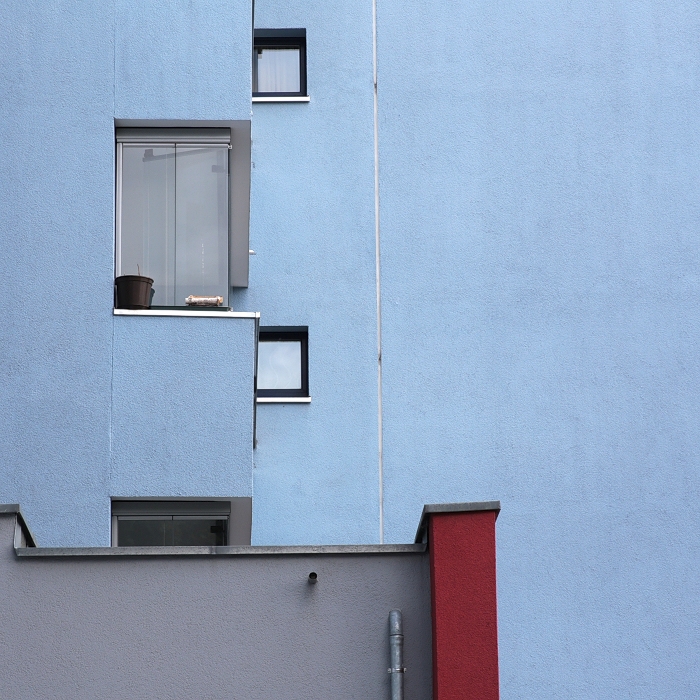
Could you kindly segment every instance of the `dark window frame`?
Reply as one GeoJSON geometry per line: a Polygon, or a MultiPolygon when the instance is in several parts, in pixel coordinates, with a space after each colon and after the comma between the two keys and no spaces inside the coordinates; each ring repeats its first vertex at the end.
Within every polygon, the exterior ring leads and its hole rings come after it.
{"type": "Polygon", "coordinates": [[[303,27],[293,29],[254,29],[252,64],[253,78],[253,88],[257,87],[257,63],[256,54],[258,49],[269,48],[287,48],[299,50],[300,72],[300,90],[296,92],[260,92],[253,90],[252,97],[307,97],[306,31],[303,27]]]}
{"type": "Polygon", "coordinates": [[[301,389],[257,389],[257,366],[256,369],[256,397],[280,398],[289,397],[309,397],[308,366],[308,326],[260,326],[258,334],[258,342],[288,342],[301,341],[301,389]]]}
{"type": "Polygon", "coordinates": [[[227,529],[225,533],[225,546],[251,545],[252,499],[248,497],[214,498],[111,498],[112,546],[118,546],[118,523],[120,518],[131,519],[166,519],[170,517],[174,519],[214,519],[227,521],[227,529]]]}

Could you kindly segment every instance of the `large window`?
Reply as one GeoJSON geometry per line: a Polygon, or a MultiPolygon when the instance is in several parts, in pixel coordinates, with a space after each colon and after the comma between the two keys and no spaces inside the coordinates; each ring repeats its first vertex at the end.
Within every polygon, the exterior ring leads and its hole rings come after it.
{"type": "Polygon", "coordinates": [[[112,546],[210,546],[249,545],[251,530],[251,499],[243,497],[208,501],[186,501],[112,500],[112,546]]]}
{"type": "Polygon", "coordinates": [[[306,29],[256,29],[254,33],[253,77],[253,96],[258,97],[306,96],[307,92],[306,79],[306,29]]]}
{"type": "MultiPolygon", "coordinates": [[[[223,306],[228,306],[229,287],[236,283],[228,277],[232,259],[231,233],[232,199],[236,198],[231,178],[232,152],[232,130],[227,128],[119,128],[116,133],[117,157],[116,275],[142,275],[153,279],[152,306],[185,307],[187,297],[224,297],[223,306]]],[[[239,244],[236,256],[244,258],[246,282],[235,286],[247,286],[247,240],[244,249],[239,244]]]]}

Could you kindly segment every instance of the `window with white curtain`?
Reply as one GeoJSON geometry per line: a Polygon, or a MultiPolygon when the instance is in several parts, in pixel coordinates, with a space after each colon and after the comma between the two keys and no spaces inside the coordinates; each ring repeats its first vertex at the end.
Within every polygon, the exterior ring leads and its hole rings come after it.
{"type": "Polygon", "coordinates": [[[303,96],[307,95],[306,76],[306,29],[256,29],[254,35],[253,74],[253,96],[303,96]]]}

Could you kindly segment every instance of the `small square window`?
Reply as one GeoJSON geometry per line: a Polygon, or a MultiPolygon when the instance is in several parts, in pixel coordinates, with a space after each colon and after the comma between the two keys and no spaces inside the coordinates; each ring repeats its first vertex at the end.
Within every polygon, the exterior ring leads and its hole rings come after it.
{"type": "Polygon", "coordinates": [[[305,397],[309,396],[308,379],[308,327],[261,327],[259,334],[257,380],[257,396],[262,397],[305,397]]]}
{"type": "Polygon", "coordinates": [[[307,96],[306,75],[306,29],[255,29],[254,34],[253,73],[253,96],[259,97],[272,96],[307,96]]]}

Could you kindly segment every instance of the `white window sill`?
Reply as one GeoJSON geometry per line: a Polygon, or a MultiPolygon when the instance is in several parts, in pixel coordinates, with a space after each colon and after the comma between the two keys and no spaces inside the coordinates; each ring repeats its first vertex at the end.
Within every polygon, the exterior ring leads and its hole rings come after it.
{"type": "Polygon", "coordinates": [[[257,403],[311,403],[311,397],[257,397],[256,400],[257,403]]]}
{"type": "Polygon", "coordinates": [[[272,96],[252,96],[252,103],[279,102],[303,102],[307,103],[311,101],[309,96],[278,96],[280,97],[272,96]]]}
{"type": "Polygon", "coordinates": [[[233,318],[255,319],[260,317],[260,312],[219,311],[213,311],[202,308],[203,309],[193,310],[185,309],[181,310],[173,309],[164,309],[160,310],[154,309],[135,310],[129,309],[113,309],[113,314],[123,316],[157,316],[184,317],[233,318]]]}

